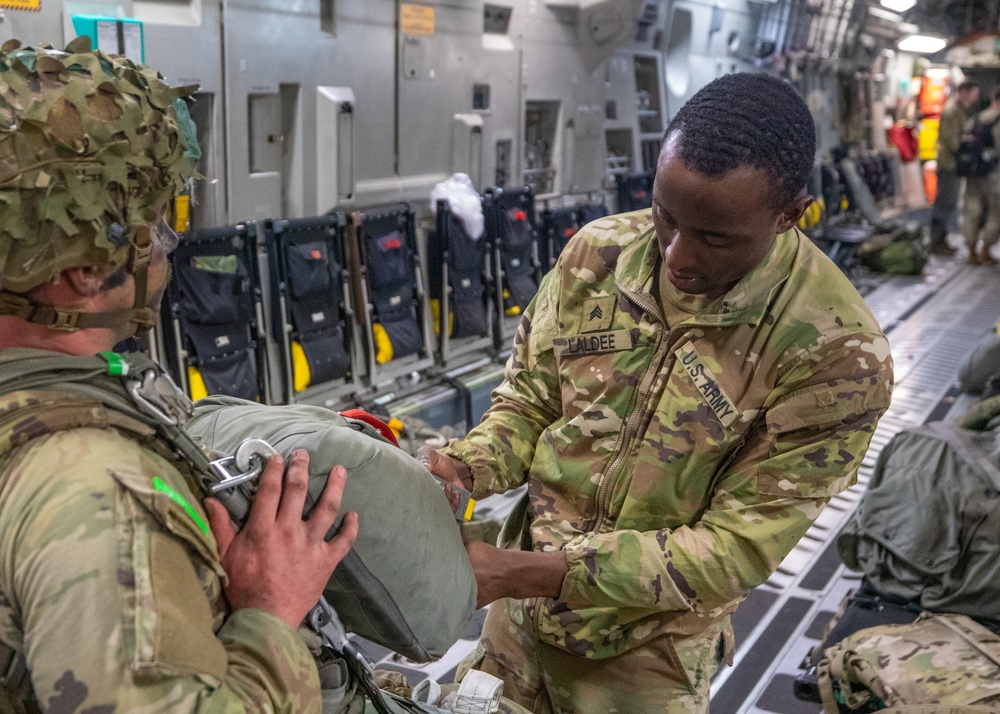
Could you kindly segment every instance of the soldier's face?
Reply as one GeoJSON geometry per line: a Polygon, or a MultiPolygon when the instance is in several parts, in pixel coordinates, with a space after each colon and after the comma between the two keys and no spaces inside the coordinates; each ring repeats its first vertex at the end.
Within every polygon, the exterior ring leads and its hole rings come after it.
{"type": "Polygon", "coordinates": [[[772,182],[763,170],[745,167],[717,177],[702,174],[687,167],[679,155],[679,133],[674,132],[665,143],[660,155],[653,190],[653,217],[661,254],[666,263],[668,279],[681,292],[715,298],[723,295],[766,257],[776,236],[792,227],[810,201],[803,196],[801,209],[779,211],[774,208],[772,182]]]}

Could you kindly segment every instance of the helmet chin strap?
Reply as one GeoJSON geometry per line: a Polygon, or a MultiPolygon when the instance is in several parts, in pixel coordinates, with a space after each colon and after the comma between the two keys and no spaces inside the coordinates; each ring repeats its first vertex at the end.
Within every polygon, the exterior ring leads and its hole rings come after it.
{"type": "Polygon", "coordinates": [[[37,303],[19,294],[0,289],[0,315],[12,315],[31,323],[44,325],[54,330],[72,332],[83,329],[100,328],[119,328],[132,324],[136,326],[133,334],[145,334],[156,324],[156,312],[146,304],[148,288],[148,272],[153,250],[152,227],[142,227],[134,232],[131,239],[128,261],[129,271],[134,276],[135,292],[133,307],[101,312],[90,312],[63,308],[37,303]]]}

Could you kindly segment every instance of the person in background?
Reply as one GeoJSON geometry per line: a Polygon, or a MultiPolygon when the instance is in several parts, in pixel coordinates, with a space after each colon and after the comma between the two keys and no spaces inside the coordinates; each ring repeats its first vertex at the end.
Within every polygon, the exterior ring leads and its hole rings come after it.
{"type": "MultiPolygon", "coordinates": [[[[991,255],[990,250],[1000,237],[1000,163],[996,164],[986,176],[969,176],[966,180],[965,201],[963,215],[963,229],[966,245],[969,251],[968,262],[972,264],[997,264],[996,259],[991,255]]],[[[994,93],[991,105],[966,122],[966,131],[971,131],[974,122],[989,132],[992,138],[992,146],[985,149],[995,156],[1000,147],[1000,88],[994,93]]]]}
{"type": "Polygon", "coordinates": [[[961,140],[963,129],[967,121],[974,113],[979,100],[980,90],[978,85],[970,81],[965,81],[958,85],[955,95],[946,101],[941,114],[938,139],[937,168],[937,192],[931,215],[929,245],[930,251],[937,255],[952,255],[955,251],[947,243],[946,239],[949,231],[949,226],[958,204],[961,180],[956,171],[956,156],[961,140]]]}

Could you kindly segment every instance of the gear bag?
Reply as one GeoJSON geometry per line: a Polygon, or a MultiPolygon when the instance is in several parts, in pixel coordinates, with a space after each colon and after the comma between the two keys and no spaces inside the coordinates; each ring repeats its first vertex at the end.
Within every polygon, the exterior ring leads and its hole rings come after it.
{"type": "Polygon", "coordinates": [[[962,390],[966,392],[978,393],[983,392],[988,381],[992,378],[1000,374],[1000,324],[981,338],[963,360],[959,368],[958,379],[962,390]]]}
{"type": "Polygon", "coordinates": [[[199,402],[186,430],[207,449],[228,454],[247,438],[262,438],[286,456],[299,447],[311,453],[308,510],[318,498],[334,465],[344,465],[349,474],[342,505],[343,511],[357,511],[363,524],[354,548],[338,566],[324,594],[350,630],[419,662],[441,656],[461,636],[463,622],[475,609],[476,587],[458,526],[436,479],[420,463],[386,440],[366,422],[348,419],[325,408],[304,405],[264,406],[227,397],[212,397],[199,402]]]}
{"type": "Polygon", "coordinates": [[[186,373],[193,397],[204,396],[197,391],[204,388],[206,394],[225,394],[247,399],[260,398],[257,329],[254,303],[255,267],[247,257],[255,253],[253,231],[244,226],[211,229],[185,234],[172,257],[173,275],[169,288],[170,308],[178,324],[181,344],[175,348],[178,370],[186,373]]]}
{"type": "Polygon", "coordinates": [[[1000,539],[1000,427],[976,431],[948,422],[935,422],[897,434],[880,452],[866,493],[838,539],[838,550],[847,567],[863,571],[869,583],[883,595],[914,601],[927,610],[958,613],[985,620],[1000,620],[1000,563],[995,548],[1000,539]]]}
{"type": "Polygon", "coordinates": [[[921,228],[915,224],[910,226],[901,226],[873,236],[860,246],[857,252],[858,261],[872,270],[892,275],[919,275],[929,260],[928,252],[923,245],[921,228]]]}
{"type": "Polygon", "coordinates": [[[1000,706],[1000,636],[966,616],[925,612],[910,624],[882,625],[858,631],[826,651],[818,667],[819,687],[825,714],[838,714],[842,711],[863,712],[879,711],[898,714],[966,714],[996,712],[1000,706]]]}
{"type": "Polygon", "coordinates": [[[821,703],[822,699],[819,688],[817,667],[826,650],[860,630],[887,624],[910,624],[921,614],[922,609],[917,605],[886,598],[862,580],[859,591],[850,591],[841,603],[837,612],[827,624],[821,642],[812,647],[800,667],[805,670],[794,679],[794,695],[798,700],[821,703]]]}
{"type": "Polygon", "coordinates": [[[962,135],[961,141],[956,156],[956,174],[961,177],[981,177],[989,175],[997,167],[1000,157],[994,144],[993,129],[1000,119],[1000,115],[988,124],[982,123],[978,114],[966,128],[962,135]]]}
{"type": "Polygon", "coordinates": [[[518,190],[489,189],[486,193],[485,209],[487,232],[493,244],[502,274],[504,295],[504,311],[513,314],[523,312],[537,291],[538,286],[535,261],[537,249],[537,235],[533,193],[529,186],[518,190]]]}
{"type": "Polygon", "coordinates": [[[276,293],[281,299],[273,312],[275,317],[274,335],[287,335],[287,345],[281,356],[286,360],[285,370],[292,374],[292,390],[301,392],[307,387],[342,378],[349,373],[351,365],[347,325],[344,316],[344,275],[338,217],[329,215],[313,218],[267,221],[265,229],[276,293]],[[290,333],[284,329],[286,323],[291,327],[290,333]]]}
{"type": "Polygon", "coordinates": [[[444,275],[447,271],[449,337],[458,338],[486,336],[489,330],[484,272],[488,243],[484,236],[474,239],[469,234],[462,220],[448,209],[446,201],[438,201],[436,229],[428,234],[428,274],[432,298],[432,311],[436,313],[435,329],[440,330],[443,317],[439,313],[444,300],[445,280],[444,275]]]}

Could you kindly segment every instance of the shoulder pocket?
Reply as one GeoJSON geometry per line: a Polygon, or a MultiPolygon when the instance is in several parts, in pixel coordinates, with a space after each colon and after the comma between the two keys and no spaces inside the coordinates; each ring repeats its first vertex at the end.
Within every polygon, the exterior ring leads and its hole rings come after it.
{"type": "Polygon", "coordinates": [[[165,480],[134,472],[112,470],[111,475],[120,487],[116,507],[116,526],[119,531],[119,574],[120,604],[123,615],[123,652],[133,672],[142,676],[192,676],[211,686],[218,686],[226,675],[228,660],[225,648],[215,635],[225,611],[222,606],[222,585],[225,575],[221,567],[214,538],[208,530],[206,516],[189,492],[174,479],[165,480]]]}
{"type": "Polygon", "coordinates": [[[769,434],[776,435],[806,429],[814,429],[834,426],[840,423],[848,423],[867,413],[886,409],[890,401],[889,386],[876,374],[866,377],[836,380],[798,390],[780,399],[766,413],[766,427],[769,434]]]}
{"type": "Polygon", "coordinates": [[[879,373],[864,377],[831,381],[798,390],[778,401],[766,414],[766,431],[771,443],[770,456],[761,466],[758,473],[758,490],[769,495],[797,498],[828,499],[854,484],[857,469],[867,449],[878,418],[889,405],[889,386],[879,379],[879,373]]]}

